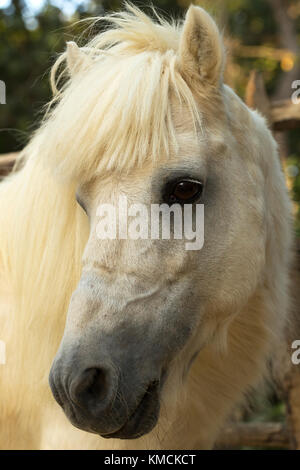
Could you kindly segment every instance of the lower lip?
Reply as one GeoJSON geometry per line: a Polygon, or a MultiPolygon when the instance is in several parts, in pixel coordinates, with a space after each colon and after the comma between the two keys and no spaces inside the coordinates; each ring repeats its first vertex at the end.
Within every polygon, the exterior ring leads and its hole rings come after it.
{"type": "Polygon", "coordinates": [[[151,392],[147,391],[140,403],[128,420],[119,430],[112,433],[106,434],[101,434],[102,437],[107,438],[135,439],[151,431],[156,424],[159,410],[159,387],[155,387],[157,388],[151,392]],[[142,428],[142,424],[149,416],[149,415],[153,410],[154,418],[151,422],[147,424],[147,429],[145,430],[138,431],[134,433],[130,433],[130,429],[134,428],[137,429],[142,428]],[[129,435],[125,434],[128,427],[129,435]],[[153,394],[156,395],[153,399],[153,394]]]}

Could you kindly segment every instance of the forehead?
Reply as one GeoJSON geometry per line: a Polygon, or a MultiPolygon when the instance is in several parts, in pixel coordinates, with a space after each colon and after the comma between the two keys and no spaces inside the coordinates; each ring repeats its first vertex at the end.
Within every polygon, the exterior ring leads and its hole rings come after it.
{"type": "MultiPolygon", "coordinates": [[[[172,91],[169,95],[170,109],[170,114],[165,116],[165,123],[160,126],[160,133],[163,137],[164,147],[169,149],[167,154],[164,150],[161,154],[157,146],[155,155],[150,153],[139,161],[132,167],[118,165],[112,167],[108,164],[106,168],[101,168],[90,178],[78,187],[78,194],[86,195],[93,200],[102,192],[112,191],[112,195],[122,189],[129,193],[139,188],[150,188],[150,183],[167,178],[169,174],[176,177],[182,174],[196,177],[200,176],[205,177],[207,170],[207,162],[225,153],[226,146],[224,125],[220,125],[220,119],[212,117],[212,103],[208,104],[207,99],[196,99],[194,112],[184,100],[172,91]]],[[[147,129],[143,128],[143,133],[137,131],[136,139],[138,140],[143,135],[143,149],[153,150],[149,144],[155,133],[149,122],[147,129]]],[[[122,155],[119,155],[118,160],[122,162],[122,155]]],[[[109,164],[109,153],[106,158],[109,164]]]]}
{"type": "Polygon", "coordinates": [[[189,114],[187,112],[185,120],[183,114],[174,121],[176,130],[177,149],[172,147],[168,160],[160,162],[146,161],[141,167],[137,167],[127,172],[109,171],[98,175],[78,188],[78,193],[91,199],[104,198],[108,200],[112,199],[120,192],[131,194],[133,198],[139,193],[145,193],[152,189],[155,193],[161,186],[163,181],[167,181],[175,178],[188,176],[197,179],[205,180],[211,164],[224,157],[227,147],[224,138],[211,133],[199,131],[195,133],[194,129],[190,127],[189,114]]]}

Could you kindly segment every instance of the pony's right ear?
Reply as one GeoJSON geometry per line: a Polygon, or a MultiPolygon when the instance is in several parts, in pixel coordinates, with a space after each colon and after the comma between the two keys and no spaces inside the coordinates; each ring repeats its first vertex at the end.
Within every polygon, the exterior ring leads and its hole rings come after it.
{"type": "Polygon", "coordinates": [[[203,85],[208,84],[216,86],[222,81],[225,53],[222,38],[218,28],[214,20],[202,7],[190,6],[187,12],[181,35],[179,46],[179,55],[178,59],[181,72],[190,82],[200,81],[203,85]]]}
{"type": "Polygon", "coordinates": [[[67,42],[66,57],[66,61],[68,70],[70,75],[73,76],[79,71],[89,67],[92,62],[91,58],[81,49],[78,46],[74,41],[67,42]]]}

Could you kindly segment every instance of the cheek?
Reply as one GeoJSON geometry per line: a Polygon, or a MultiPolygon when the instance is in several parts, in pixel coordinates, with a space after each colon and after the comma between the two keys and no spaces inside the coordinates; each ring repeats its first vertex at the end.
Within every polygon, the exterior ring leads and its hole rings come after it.
{"type": "Polygon", "coordinates": [[[202,281],[198,284],[202,294],[209,303],[209,309],[223,311],[224,316],[234,313],[245,305],[261,282],[265,264],[266,248],[266,228],[263,214],[256,210],[245,210],[230,213],[215,223],[215,227],[207,226],[204,248],[199,255],[199,277],[202,281]]]}

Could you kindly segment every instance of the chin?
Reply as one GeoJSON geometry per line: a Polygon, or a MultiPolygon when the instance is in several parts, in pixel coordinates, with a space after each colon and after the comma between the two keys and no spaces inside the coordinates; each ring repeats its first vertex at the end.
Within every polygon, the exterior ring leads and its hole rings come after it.
{"type": "Polygon", "coordinates": [[[154,401],[149,397],[145,397],[133,413],[121,428],[114,432],[107,434],[99,434],[105,438],[132,439],[136,439],[141,437],[147,434],[153,430],[158,422],[160,406],[159,400],[154,401]]]}

